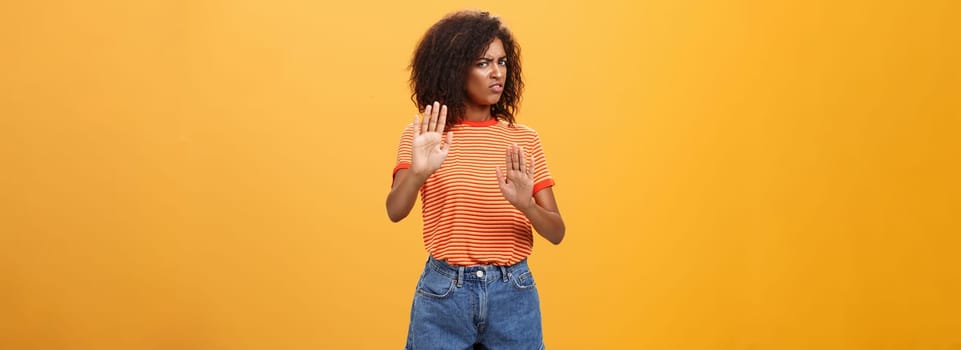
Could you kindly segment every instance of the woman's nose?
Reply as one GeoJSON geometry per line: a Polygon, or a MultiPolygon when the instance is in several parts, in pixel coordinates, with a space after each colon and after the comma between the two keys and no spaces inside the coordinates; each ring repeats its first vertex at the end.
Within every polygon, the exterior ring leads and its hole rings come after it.
{"type": "Polygon", "coordinates": [[[491,72],[493,78],[501,78],[502,68],[495,64],[491,72]]]}

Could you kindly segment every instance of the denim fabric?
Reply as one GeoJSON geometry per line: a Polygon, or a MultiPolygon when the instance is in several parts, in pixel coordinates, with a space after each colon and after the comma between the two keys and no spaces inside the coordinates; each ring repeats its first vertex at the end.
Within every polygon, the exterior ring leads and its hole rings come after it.
{"type": "Polygon", "coordinates": [[[449,265],[443,261],[429,257],[418,282],[412,306],[406,349],[411,350],[452,349],[458,350],[471,349],[501,350],[506,349],[537,350],[544,349],[539,299],[534,280],[525,260],[511,266],[482,265],[463,267],[449,265]]]}

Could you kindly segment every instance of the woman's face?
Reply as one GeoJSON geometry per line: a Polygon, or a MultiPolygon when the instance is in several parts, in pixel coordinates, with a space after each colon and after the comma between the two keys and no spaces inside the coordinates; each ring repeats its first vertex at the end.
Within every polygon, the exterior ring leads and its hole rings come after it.
{"type": "Polygon", "coordinates": [[[502,42],[499,38],[495,38],[482,56],[475,61],[469,73],[466,89],[468,99],[467,103],[479,106],[489,106],[497,103],[502,94],[507,73],[507,57],[502,42]]]}

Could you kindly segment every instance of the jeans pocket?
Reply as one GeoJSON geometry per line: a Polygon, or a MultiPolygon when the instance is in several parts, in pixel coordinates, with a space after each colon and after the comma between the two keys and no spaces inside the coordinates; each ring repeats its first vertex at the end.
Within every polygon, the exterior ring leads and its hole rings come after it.
{"type": "Polygon", "coordinates": [[[530,271],[524,271],[517,274],[512,275],[511,279],[515,287],[521,289],[526,290],[533,289],[536,285],[536,284],[530,271]]]}
{"type": "Polygon", "coordinates": [[[432,298],[444,298],[450,295],[454,288],[454,281],[453,279],[431,269],[428,267],[422,276],[418,286],[417,293],[424,296],[432,298]]]}

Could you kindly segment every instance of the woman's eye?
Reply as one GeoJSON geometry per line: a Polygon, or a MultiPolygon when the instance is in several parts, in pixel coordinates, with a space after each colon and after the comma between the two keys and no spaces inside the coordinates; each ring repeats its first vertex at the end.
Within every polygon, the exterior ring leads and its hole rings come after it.
{"type": "Polygon", "coordinates": [[[506,60],[502,60],[498,62],[500,64],[498,65],[506,66],[507,62],[506,60]]]}
{"type": "Polygon", "coordinates": [[[486,62],[480,62],[477,66],[482,68],[487,66],[488,64],[488,62],[484,61],[486,62]]]}

